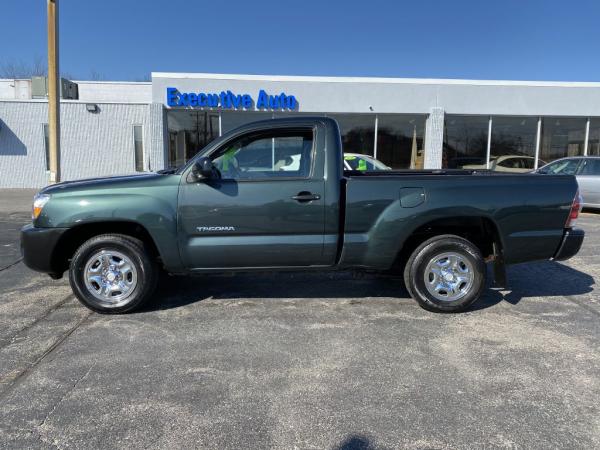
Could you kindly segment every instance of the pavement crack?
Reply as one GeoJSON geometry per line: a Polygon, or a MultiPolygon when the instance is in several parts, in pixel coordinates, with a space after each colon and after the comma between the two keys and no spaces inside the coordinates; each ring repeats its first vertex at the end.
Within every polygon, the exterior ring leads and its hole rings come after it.
{"type": "Polygon", "coordinates": [[[4,271],[16,265],[22,261],[23,259],[24,258],[19,258],[19,259],[12,263],[6,266],[0,268],[0,272],[4,271]]]}
{"type": "Polygon", "coordinates": [[[46,422],[53,414],[59,406],[76,388],[81,382],[87,378],[92,370],[95,366],[97,362],[94,362],[85,373],[74,382],[48,412],[38,426],[38,428],[42,428],[45,426],[46,422]]]}
{"type": "Polygon", "coordinates": [[[16,375],[12,381],[4,391],[0,391],[0,400],[1,400],[27,377],[46,357],[50,355],[64,343],[68,337],[86,321],[94,312],[90,311],[72,327],[64,333],[39,357],[29,366],[16,375]]]}
{"type": "Polygon", "coordinates": [[[37,318],[29,324],[25,326],[16,332],[11,336],[5,340],[9,342],[4,345],[0,346],[0,350],[10,345],[14,344],[15,340],[19,335],[35,326],[37,324],[48,317],[52,313],[65,304],[68,300],[75,295],[71,293],[65,297],[47,310],[43,315],[37,318]]]}
{"type": "Polygon", "coordinates": [[[51,408],[37,427],[38,431],[38,438],[43,442],[47,444],[51,445],[56,448],[61,449],[61,448],[57,443],[55,439],[51,441],[49,439],[50,437],[45,435],[45,427],[48,420],[54,413],[62,403],[62,402],[66,400],[82,381],[86,379],[89,375],[96,364],[95,361],[84,374],[80,377],[72,384],[55,404],[51,408]]]}

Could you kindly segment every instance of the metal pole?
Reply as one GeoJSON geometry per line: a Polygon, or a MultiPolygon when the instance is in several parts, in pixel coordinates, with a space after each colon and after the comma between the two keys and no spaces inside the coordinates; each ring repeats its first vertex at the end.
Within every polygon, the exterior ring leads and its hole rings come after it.
{"type": "Polygon", "coordinates": [[[488,135],[486,151],[486,169],[488,169],[489,171],[490,165],[491,150],[492,128],[492,116],[489,116],[488,123],[488,135]]]}
{"type": "Polygon", "coordinates": [[[58,21],[58,0],[47,0],[48,44],[48,111],[49,133],[49,155],[50,183],[54,183],[60,181],[60,165],[59,161],[60,147],[60,93],[59,80],[58,21]]]}
{"type": "Polygon", "coordinates": [[[377,153],[378,145],[377,147],[378,133],[378,116],[376,113],[375,117],[374,132],[374,154],[373,156],[376,160],[377,158],[377,153]]]}
{"type": "Polygon", "coordinates": [[[538,168],[539,157],[542,135],[541,137],[542,129],[542,118],[538,116],[537,129],[536,141],[535,154],[534,169],[537,170],[538,168]]]}
{"type": "Polygon", "coordinates": [[[588,116],[586,123],[585,133],[584,152],[584,156],[587,156],[588,154],[588,143],[589,139],[590,123],[590,119],[588,116]]]}

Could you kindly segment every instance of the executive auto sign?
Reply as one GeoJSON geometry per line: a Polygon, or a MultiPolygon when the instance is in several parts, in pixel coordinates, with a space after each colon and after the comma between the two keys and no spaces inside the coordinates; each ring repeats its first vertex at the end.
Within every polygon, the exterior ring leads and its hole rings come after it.
{"type": "Polygon", "coordinates": [[[222,91],[218,93],[192,92],[180,92],[177,88],[171,87],[166,88],[167,105],[170,107],[203,107],[227,109],[236,109],[281,110],[295,110],[298,106],[298,102],[295,96],[286,94],[282,92],[278,95],[270,95],[265,90],[260,90],[255,102],[253,97],[249,94],[236,94],[231,91],[222,91]]]}

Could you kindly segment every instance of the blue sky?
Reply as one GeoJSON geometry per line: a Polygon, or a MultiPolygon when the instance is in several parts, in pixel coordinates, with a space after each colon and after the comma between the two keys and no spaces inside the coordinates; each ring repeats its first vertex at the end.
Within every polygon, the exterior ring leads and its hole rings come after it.
{"type": "MultiPolygon", "coordinates": [[[[146,76],[152,71],[308,75],[414,77],[490,79],[600,81],[600,1],[596,0],[464,0],[359,1],[311,0],[228,1],[224,0],[60,0],[61,69],[76,78],[87,79],[94,70],[106,79],[133,80],[146,76]]],[[[46,59],[46,0],[2,0],[0,11],[0,62],[32,62],[36,57],[46,59]]]]}

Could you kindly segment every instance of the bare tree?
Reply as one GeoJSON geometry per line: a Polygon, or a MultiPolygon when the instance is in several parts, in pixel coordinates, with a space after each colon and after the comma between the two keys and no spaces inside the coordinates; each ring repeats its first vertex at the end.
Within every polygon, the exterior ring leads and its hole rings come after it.
{"type": "Polygon", "coordinates": [[[7,78],[18,79],[21,78],[30,78],[33,76],[46,76],[47,72],[47,68],[43,58],[38,56],[34,60],[31,64],[21,61],[4,61],[0,62],[0,78],[7,78]]]}
{"type": "Polygon", "coordinates": [[[89,79],[92,81],[97,81],[106,80],[106,78],[103,74],[98,71],[94,69],[93,68],[90,72],[89,79]]]}
{"type": "Polygon", "coordinates": [[[148,74],[144,74],[143,76],[135,77],[133,81],[138,82],[147,82],[151,81],[151,76],[148,74]]]}
{"type": "MultiPolygon", "coordinates": [[[[47,76],[47,65],[45,59],[38,55],[31,64],[27,63],[24,61],[16,61],[12,60],[6,61],[0,61],[0,78],[15,79],[28,79],[37,76],[47,76]]],[[[66,72],[62,72],[61,77],[69,79],[73,79],[72,73],[66,72]]]]}

